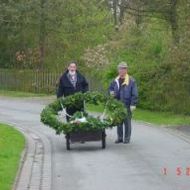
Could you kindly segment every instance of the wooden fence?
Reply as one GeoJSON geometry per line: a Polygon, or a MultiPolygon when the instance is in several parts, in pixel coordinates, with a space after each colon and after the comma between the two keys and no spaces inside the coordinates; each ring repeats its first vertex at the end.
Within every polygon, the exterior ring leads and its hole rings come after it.
{"type": "MultiPolygon", "coordinates": [[[[27,92],[40,93],[54,94],[56,91],[57,86],[59,81],[59,79],[62,73],[60,72],[41,71],[31,70],[16,70],[4,69],[0,69],[0,89],[3,90],[10,90],[27,92]]],[[[87,76],[88,81],[90,86],[90,90],[93,90],[104,91],[103,85],[92,77],[91,76],[87,76]]]]}

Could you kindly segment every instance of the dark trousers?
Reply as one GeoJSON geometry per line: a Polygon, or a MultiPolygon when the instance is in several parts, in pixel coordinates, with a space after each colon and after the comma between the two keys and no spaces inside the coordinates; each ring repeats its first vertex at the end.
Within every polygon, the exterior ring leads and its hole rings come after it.
{"type": "Polygon", "coordinates": [[[131,116],[128,116],[123,123],[117,126],[117,130],[118,140],[123,140],[124,137],[124,140],[130,140],[131,134],[131,116]],[[125,131],[124,135],[123,136],[123,131],[125,131]]]}
{"type": "MultiPolygon", "coordinates": [[[[68,114],[71,116],[75,114],[73,113],[76,113],[78,111],[84,111],[84,105],[81,105],[81,107],[77,109],[75,108],[66,108],[67,115],[68,114]]],[[[71,117],[67,116],[66,117],[67,122],[71,119],[69,118],[71,117]]]]}

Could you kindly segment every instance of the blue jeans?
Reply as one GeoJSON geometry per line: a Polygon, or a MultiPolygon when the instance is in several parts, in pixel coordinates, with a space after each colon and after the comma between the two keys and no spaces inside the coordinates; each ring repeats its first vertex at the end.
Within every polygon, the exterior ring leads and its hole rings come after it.
{"type": "Polygon", "coordinates": [[[117,126],[117,130],[118,140],[123,140],[123,137],[125,141],[126,140],[130,140],[131,134],[131,116],[129,116],[129,117],[125,119],[125,121],[121,124],[117,126]],[[123,135],[123,130],[125,130],[124,137],[123,135]]]}

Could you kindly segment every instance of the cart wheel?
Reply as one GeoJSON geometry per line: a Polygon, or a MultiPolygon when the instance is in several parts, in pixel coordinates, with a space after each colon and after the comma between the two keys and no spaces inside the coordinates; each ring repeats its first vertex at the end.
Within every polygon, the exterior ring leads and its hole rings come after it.
{"type": "Polygon", "coordinates": [[[106,147],[106,135],[104,130],[102,133],[102,149],[105,149],[106,147]]]}
{"type": "Polygon", "coordinates": [[[68,133],[66,136],[66,146],[67,150],[70,150],[70,135],[68,133]]]}

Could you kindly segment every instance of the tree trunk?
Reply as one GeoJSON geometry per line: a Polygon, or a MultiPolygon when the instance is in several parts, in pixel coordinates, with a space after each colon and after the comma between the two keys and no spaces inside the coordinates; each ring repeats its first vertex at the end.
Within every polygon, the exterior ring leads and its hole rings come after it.
{"type": "Polygon", "coordinates": [[[172,31],[172,35],[175,43],[179,43],[179,37],[178,28],[177,13],[177,0],[171,0],[171,6],[170,15],[170,19],[169,19],[172,31]]]}
{"type": "Polygon", "coordinates": [[[45,0],[41,0],[40,5],[41,14],[40,15],[40,27],[39,32],[40,30],[39,37],[39,49],[40,55],[39,59],[40,69],[43,69],[44,68],[45,52],[45,39],[46,35],[45,24],[45,2],[46,4],[45,0]]]}
{"type": "Polygon", "coordinates": [[[113,4],[114,18],[114,23],[116,27],[118,26],[118,22],[117,11],[118,4],[118,0],[113,0],[113,4]]]}
{"type": "Polygon", "coordinates": [[[142,17],[141,12],[142,6],[141,1],[137,0],[139,1],[136,1],[136,10],[135,21],[138,28],[139,26],[142,22],[142,17]]]}
{"type": "Polygon", "coordinates": [[[125,12],[125,0],[121,0],[120,8],[120,12],[119,19],[120,24],[124,24],[123,23],[125,12]]]}

